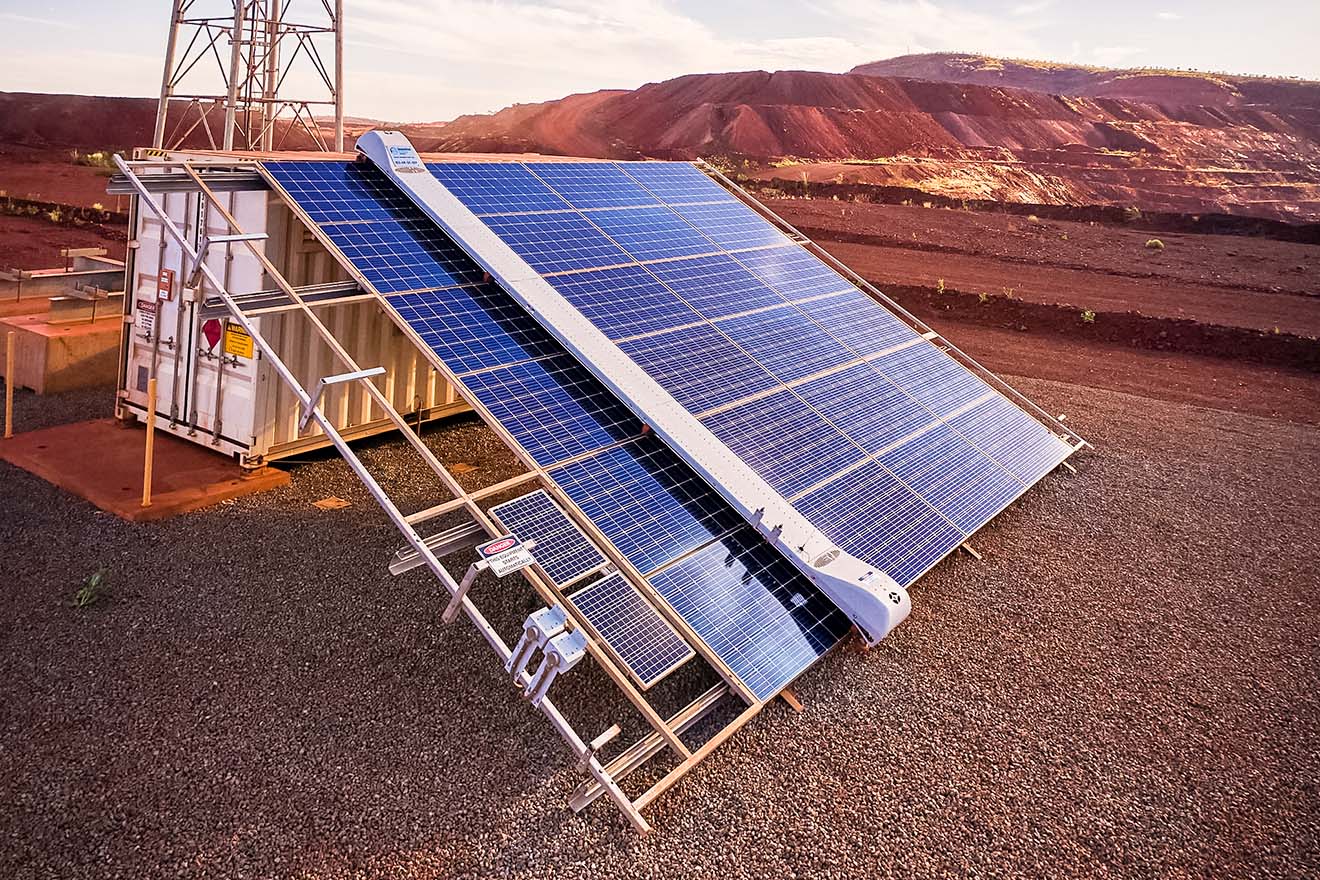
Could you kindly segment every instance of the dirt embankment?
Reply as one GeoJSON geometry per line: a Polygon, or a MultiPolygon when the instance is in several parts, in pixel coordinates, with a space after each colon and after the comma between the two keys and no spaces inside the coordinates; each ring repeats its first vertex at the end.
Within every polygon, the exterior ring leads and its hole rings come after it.
{"type": "Polygon", "coordinates": [[[944,321],[1012,331],[1034,339],[1047,335],[1097,345],[1210,356],[1292,369],[1320,371],[1320,247],[1255,237],[1175,234],[1152,239],[1147,231],[1092,222],[1082,223],[929,208],[844,203],[821,199],[779,199],[769,205],[855,271],[937,327],[944,321]]]}
{"type": "Polygon", "coordinates": [[[1255,87],[1254,102],[1189,103],[1181,79],[1167,85],[1180,98],[1166,104],[1112,97],[1065,96],[1002,85],[974,85],[888,76],[842,75],[797,71],[691,75],[625,92],[599,92],[536,105],[519,105],[489,116],[463,116],[450,123],[409,129],[425,150],[537,152],[623,158],[718,157],[748,174],[770,179],[903,188],[952,198],[1056,206],[1109,205],[1184,214],[1233,214],[1293,222],[1320,221],[1320,112],[1307,89],[1255,87]]]}

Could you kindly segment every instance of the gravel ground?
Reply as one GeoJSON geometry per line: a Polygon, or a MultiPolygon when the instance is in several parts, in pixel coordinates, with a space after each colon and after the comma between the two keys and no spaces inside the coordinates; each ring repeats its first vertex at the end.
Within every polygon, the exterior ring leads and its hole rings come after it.
{"type": "MultiPolygon", "coordinates": [[[[296,466],[292,487],[162,523],[126,524],[0,462],[0,877],[564,877],[749,876],[1304,877],[1320,873],[1320,611],[1317,594],[1320,437],[1309,427],[1055,383],[1021,380],[1022,389],[1070,418],[1099,448],[1078,460],[1080,474],[1052,476],[974,539],[985,561],[953,556],[916,587],[914,616],[876,649],[840,648],[798,681],[804,714],[776,702],[653,808],[654,834],[637,839],[607,804],[576,818],[563,803],[580,778],[551,728],[514,696],[473,628],[438,626],[439,598],[421,573],[391,579],[384,563],[400,542],[340,461],[320,455],[296,466]],[[110,595],[85,610],[69,606],[80,580],[105,565],[110,595]],[[309,503],[332,493],[354,502],[346,510],[316,511],[309,503]]],[[[465,479],[487,484],[511,472],[501,448],[480,425],[460,420],[428,435],[443,459],[477,466],[465,479]]],[[[625,715],[596,670],[563,678],[555,697],[587,736],[625,715]]],[[[20,426],[102,415],[105,394],[37,399],[18,396],[20,426]]],[[[412,504],[436,498],[410,481],[409,453],[395,440],[369,444],[364,456],[412,504]]],[[[506,634],[533,603],[520,585],[480,583],[477,599],[506,634]]]]}

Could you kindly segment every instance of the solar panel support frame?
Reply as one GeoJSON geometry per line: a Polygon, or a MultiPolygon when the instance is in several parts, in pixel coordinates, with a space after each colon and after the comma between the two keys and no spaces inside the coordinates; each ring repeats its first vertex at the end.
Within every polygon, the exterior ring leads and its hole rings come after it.
{"type": "Polygon", "coordinates": [[[513,297],[585,366],[737,510],[778,551],[821,588],[858,627],[868,644],[875,644],[906,618],[911,608],[910,596],[892,578],[838,547],[737,456],[577,310],[431,174],[427,173],[409,140],[399,132],[375,130],[361,135],[356,150],[370,161],[513,297]]]}

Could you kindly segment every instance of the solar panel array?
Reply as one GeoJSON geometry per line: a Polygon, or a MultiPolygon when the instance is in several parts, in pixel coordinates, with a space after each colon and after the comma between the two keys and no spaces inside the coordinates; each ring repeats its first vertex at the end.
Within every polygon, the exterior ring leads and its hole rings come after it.
{"type": "MultiPolygon", "coordinates": [[[[758,538],[749,541],[742,519],[676,455],[651,436],[641,436],[640,421],[507,294],[483,280],[483,272],[373,166],[355,163],[266,161],[262,166],[274,183],[308,214],[316,227],[456,375],[458,384],[499,422],[531,459],[543,466],[568,497],[661,594],[682,601],[681,617],[759,698],[772,697],[851,628],[847,618],[806,578],[793,569],[769,571],[765,556],[776,552],[758,538]],[[667,571],[685,572],[696,557],[712,560],[699,582],[690,583],[667,571]]],[[[499,206],[516,194],[523,205],[556,206],[559,198],[532,175],[503,164],[474,166],[464,173],[465,189],[473,203],[499,206]]],[[[610,190],[588,175],[569,188],[575,198],[617,203],[640,199],[636,189],[610,190]]],[[[686,166],[690,176],[662,174],[665,187],[698,191],[697,169],[686,166]]]]}
{"type": "MultiPolygon", "coordinates": [[[[841,548],[909,585],[1073,451],[1070,445],[688,163],[509,163],[429,164],[432,174],[603,333],[841,548]]],[[[639,542],[638,553],[668,552],[652,540],[639,542]]],[[[590,476],[577,466],[569,482],[590,476]]]]}
{"type": "Polygon", "coordinates": [[[536,543],[533,553],[536,563],[557,586],[567,586],[605,566],[608,561],[601,552],[569,518],[544,490],[536,491],[492,507],[489,512],[500,525],[523,541],[534,539],[536,543]]]}
{"type": "Polygon", "coordinates": [[[692,649],[622,575],[613,573],[591,584],[569,597],[570,601],[644,687],[650,687],[693,656],[692,649]]]}

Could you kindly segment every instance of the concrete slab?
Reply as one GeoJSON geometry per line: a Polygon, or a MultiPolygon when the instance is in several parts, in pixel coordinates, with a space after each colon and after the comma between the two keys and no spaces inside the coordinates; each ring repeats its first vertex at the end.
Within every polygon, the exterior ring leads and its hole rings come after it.
{"type": "Polygon", "coordinates": [[[23,315],[0,319],[0,373],[3,373],[4,353],[9,331],[14,331],[16,348],[14,385],[31,389],[39,394],[54,393],[84,388],[115,385],[123,318],[113,313],[100,319],[78,323],[51,323],[47,313],[23,315]]]}
{"type": "Polygon", "coordinates": [[[99,419],[26,432],[0,442],[0,458],[129,521],[158,520],[290,483],[287,472],[271,468],[246,473],[231,459],[161,431],[156,432],[152,506],[140,507],[146,430],[141,426],[123,427],[113,419],[99,419]]]}

